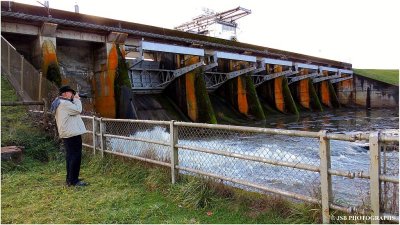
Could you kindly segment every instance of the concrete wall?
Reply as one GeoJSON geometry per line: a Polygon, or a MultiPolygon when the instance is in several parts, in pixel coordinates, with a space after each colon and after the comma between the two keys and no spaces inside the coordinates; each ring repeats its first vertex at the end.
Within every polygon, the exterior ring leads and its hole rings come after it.
{"type": "Polygon", "coordinates": [[[392,85],[357,75],[354,75],[353,82],[353,86],[355,89],[354,97],[356,105],[369,108],[382,108],[399,107],[399,86],[392,85]]]}
{"type": "MultiPolygon", "coordinates": [[[[61,68],[63,84],[67,84],[76,89],[78,84],[81,93],[86,93],[94,97],[93,83],[93,76],[100,76],[102,69],[105,70],[107,59],[105,43],[97,43],[84,41],[80,41],[61,39],[57,39],[57,56],[59,64],[61,68]]],[[[83,99],[84,107],[85,111],[92,111],[94,106],[94,98],[83,99]]]]}
{"type": "Polygon", "coordinates": [[[339,103],[343,106],[350,106],[354,105],[355,99],[355,92],[353,86],[353,79],[351,79],[343,81],[333,84],[333,86],[336,92],[338,99],[339,103]]]}
{"type": "Polygon", "coordinates": [[[94,63],[93,48],[91,43],[87,42],[80,42],[68,40],[63,41],[59,39],[57,42],[57,56],[59,64],[61,68],[63,83],[73,86],[73,88],[76,88],[76,82],[80,85],[82,92],[90,92],[91,88],[90,77],[94,70],[94,63]]]}

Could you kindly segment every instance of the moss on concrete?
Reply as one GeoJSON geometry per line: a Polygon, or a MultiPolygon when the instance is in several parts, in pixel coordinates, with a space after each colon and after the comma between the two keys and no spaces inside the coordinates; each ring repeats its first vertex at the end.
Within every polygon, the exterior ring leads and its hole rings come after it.
{"type": "Polygon", "coordinates": [[[42,45],[42,63],[41,67],[44,78],[45,77],[59,87],[62,85],[62,81],[60,68],[58,63],[56,51],[54,44],[50,41],[49,40],[45,40],[42,45]]]}
{"type": "Polygon", "coordinates": [[[199,122],[203,122],[207,123],[216,124],[217,120],[211,103],[210,98],[207,92],[206,85],[204,79],[203,72],[201,68],[197,68],[194,72],[196,76],[195,79],[195,88],[197,99],[198,111],[199,119],[198,117],[199,122]]]}
{"type": "Polygon", "coordinates": [[[58,64],[58,63],[55,62],[48,65],[46,74],[46,78],[52,82],[58,86],[56,87],[61,87],[62,83],[60,68],[58,64]]]}
{"type": "MultiPolygon", "coordinates": [[[[218,94],[228,103],[230,103],[231,107],[235,109],[235,111],[240,113],[244,117],[248,119],[265,120],[265,115],[262,108],[256,92],[255,87],[250,77],[246,75],[242,75],[229,80],[224,83],[216,92],[218,94]]],[[[223,72],[230,72],[234,70],[238,65],[242,69],[246,68],[246,64],[235,64],[231,61],[228,62],[219,60],[218,69],[223,72]]],[[[218,115],[219,119],[221,115],[218,115]]],[[[216,114],[220,114],[219,112],[216,114]]]]}
{"type": "Polygon", "coordinates": [[[158,95],[154,95],[154,99],[156,99],[158,103],[162,106],[162,108],[168,112],[168,114],[171,118],[176,120],[189,122],[191,121],[180,108],[173,100],[166,95],[160,94],[156,94],[158,95]]]}
{"type": "Polygon", "coordinates": [[[328,86],[330,98],[331,103],[334,108],[339,108],[340,106],[339,100],[336,93],[334,88],[331,82],[327,82],[328,84],[328,86]]]}
{"type": "Polygon", "coordinates": [[[311,79],[308,78],[309,86],[310,101],[310,105],[313,110],[320,111],[322,112],[323,110],[323,108],[318,96],[311,79]]]}
{"type": "Polygon", "coordinates": [[[119,118],[121,113],[120,111],[121,91],[122,87],[126,87],[131,88],[131,84],[128,73],[128,66],[126,62],[125,57],[122,53],[120,49],[118,43],[116,46],[118,57],[118,64],[116,72],[116,74],[114,82],[114,92],[116,112],[116,117],[119,118]]]}
{"type": "MultiPolygon", "coordinates": [[[[196,110],[196,114],[195,119],[191,118],[191,121],[196,122],[200,122],[216,124],[217,120],[210,100],[207,91],[201,68],[198,68],[188,74],[181,76],[176,79],[167,87],[165,92],[179,109],[179,111],[184,114],[187,119],[189,115],[189,110],[196,110]],[[189,94],[193,94],[190,99],[196,103],[194,105],[193,102],[188,102],[188,95],[187,79],[194,79],[194,87],[190,87],[190,91],[195,92],[189,94]]],[[[170,60],[170,64],[175,64],[176,59],[170,57],[164,56],[164,58],[170,60]]]]}
{"type": "Polygon", "coordinates": [[[245,76],[244,79],[246,79],[247,101],[248,99],[249,107],[249,112],[256,117],[257,120],[264,120],[266,119],[266,115],[265,112],[264,112],[259,99],[253,82],[250,76],[245,76]]]}
{"type": "Polygon", "coordinates": [[[292,96],[288,85],[288,81],[286,77],[283,77],[282,86],[282,90],[284,98],[285,104],[286,112],[289,112],[294,114],[299,115],[299,112],[295,102],[292,96]]]}
{"type": "Polygon", "coordinates": [[[227,98],[223,97],[218,94],[214,93],[210,93],[209,96],[213,107],[216,114],[216,116],[218,123],[227,124],[242,125],[248,123],[248,119],[234,108],[227,98]]]}
{"type": "Polygon", "coordinates": [[[281,112],[279,111],[274,107],[269,104],[265,99],[261,98],[259,100],[262,108],[265,115],[266,119],[268,118],[272,115],[281,115],[281,112]]]}

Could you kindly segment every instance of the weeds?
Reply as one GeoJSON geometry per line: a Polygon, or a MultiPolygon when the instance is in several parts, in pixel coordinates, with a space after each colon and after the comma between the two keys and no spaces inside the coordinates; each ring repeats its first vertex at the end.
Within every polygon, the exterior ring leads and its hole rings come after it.
{"type": "Polygon", "coordinates": [[[183,206],[191,208],[205,208],[210,207],[214,199],[215,201],[215,194],[214,190],[210,187],[210,183],[207,179],[199,177],[192,177],[188,176],[179,186],[178,191],[178,195],[174,198],[183,206]]]}
{"type": "Polygon", "coordinates": [[[290,218],[294,220],[293,222],[296,223],[322,223],[321,217],[320,206],[314,204],[304,203],[302,204],[294,204],[292,209],[290,213],[290,218]]]}

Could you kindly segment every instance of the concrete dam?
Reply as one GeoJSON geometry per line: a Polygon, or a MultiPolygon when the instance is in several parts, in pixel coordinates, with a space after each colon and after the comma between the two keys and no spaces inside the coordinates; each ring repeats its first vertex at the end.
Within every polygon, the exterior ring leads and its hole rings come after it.
{"type": "Polygon", "coordinates": [[[90,101],[85,101],[85,110],[90,111],[102,117],[115,118],[131,118],[165,120],[178,120],[211,123],[233,123],[251,121],[264,121],[269,115],[279,113],[297,115],[304,111],[319,111],[355,104],[352,64],[321,58],[265,47],[157,27],[52,9],[48,12],[41,7],[1,1],[2,37],[9,43],[45,77],[58,85],[69,85],[91,95],[90,101]]]}

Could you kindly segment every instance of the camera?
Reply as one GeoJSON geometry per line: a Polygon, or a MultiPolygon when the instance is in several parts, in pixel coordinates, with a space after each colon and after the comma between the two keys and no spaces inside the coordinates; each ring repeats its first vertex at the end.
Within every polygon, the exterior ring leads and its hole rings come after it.
{"type": "Polygon", "coordinates": [[[86,93],[78,93],[78,96],[81,98],[90,98],[88,94],[86,93]]]}

